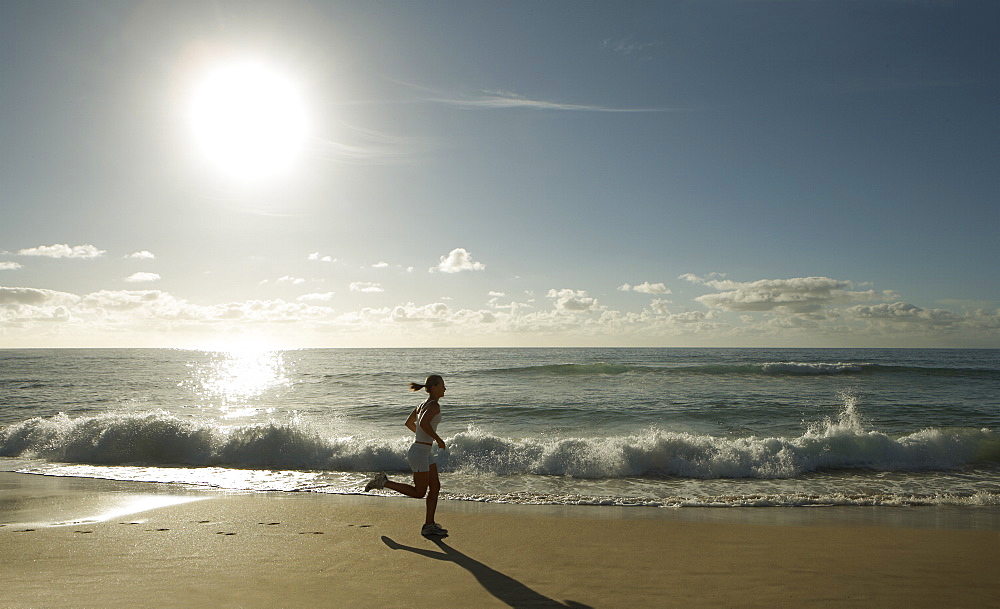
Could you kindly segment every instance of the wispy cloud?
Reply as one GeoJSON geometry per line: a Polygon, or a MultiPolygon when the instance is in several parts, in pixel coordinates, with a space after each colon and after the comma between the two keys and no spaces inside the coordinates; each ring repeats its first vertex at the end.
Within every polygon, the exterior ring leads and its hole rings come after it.
{"type": "Polygon", "coordinates": [[[407,137],[380,132],[340,122],[335,131],[335,139],[315,139],[313,145],[317,155],[340,163],[362,165],[381,165],[405,162],[425,151],[427,142],[407,137]]]}
{"type": "Polygon", "coordinates": [[[147,250],[140,250],[126,256],[126,258],[133,259],[150,260],[155,259],[155,255],[147,250]]]}
{"type": "Polygon", "coordinates": [[[397,80],[391,80],[397,84],[420,93],[405,103],[434,103],[458,107],[464,109],[500,110],[519,109],[554,111],[621,113],[684,112],[688,108],[664,107],[648,107],[632,108],[539,99],[523,95],[513,91],[496,89],[484,89],[468,94],[443,91],[415,83],[397,80]]]}
{"type": "Polygon", "coordinates": [[[661,46],[663,43],[659,41],[640,42],[635,40],[632,36],[628,36],[620,39],[607,38],[602,42],[601,47],[614,53],[626,56],[634,56],[641,60],[648,60],[653,57],[648,52],[661,46]]]}
{"type": "Polygon", "coordinates": [[[639,113],[684,111],[679,108],[632,108],[562,102],[534,99],[515,93],[507,91],[482,91],[477,94],[468,96],[441,96],[428,98],[426,101],[451,105],[466,109],[525,109],[559,111],[621,113],[639,113]]]}
{"type": "Polygon", "coordinates": [[[15,270],[23,268],[21,264],[14,262],[5,261],[0,263],[0,270],[15,270]]]}

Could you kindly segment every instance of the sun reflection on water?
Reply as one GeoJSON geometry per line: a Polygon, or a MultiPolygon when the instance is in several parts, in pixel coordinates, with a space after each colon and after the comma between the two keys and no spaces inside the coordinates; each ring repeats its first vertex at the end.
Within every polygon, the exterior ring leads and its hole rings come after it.
{"type": "Polygon", "coordinates": [[[192,370],[192,377],[187,384],[203,402],[212,407],[218,407],[225,417],[229,418],[253,416],[263,410],[270,413],[271,409],[253,403],[270,392],[291,386],[291,381],[287,374],[282,351],[242,350],[211,353],[209,361],[187,363],[192,370]]]}

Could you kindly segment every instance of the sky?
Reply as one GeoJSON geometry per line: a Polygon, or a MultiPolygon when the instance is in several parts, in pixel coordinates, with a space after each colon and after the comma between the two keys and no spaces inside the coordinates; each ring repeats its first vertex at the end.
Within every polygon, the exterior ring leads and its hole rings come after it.
{"type": "Polygon", "coordinates": [[[169,347],[188,348],[616,346],[711,347],[1000,347],[1000,204],[1000,2],[905,0],[665,0],[654,2],[547,1],[259,2],[44,2],[9,0],[0,11],[0,347],[169,347]]]}

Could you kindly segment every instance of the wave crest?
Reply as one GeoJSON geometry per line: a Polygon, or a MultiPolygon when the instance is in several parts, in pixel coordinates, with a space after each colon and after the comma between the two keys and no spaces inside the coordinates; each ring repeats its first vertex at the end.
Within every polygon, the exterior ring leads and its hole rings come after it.
{"type": "Polygon", "coordinates": [[[513,475],[517,474],[560,475],[584,478],[612,478],[654,476],[706,479],[733,478],[782,479],[824,470],[920,471],[950,469],[972,464],[1000,460],[1000,439],[989,430],[931,429],[896,438],[877,432],[816,434],[809,433],[797,438],[764,438],[750,437],[728,438],[653,430],[642,435],[606,438],[541,441],[534,439],[510,440],[472,431],[455,435],[446,463],[450,469],[472,474],[513,475]]]}
{"type": "MultiPolygon", "coordinates": [[[[927,471],[953,469],[973,464],[1000,462],[1000,437],[989,429],[932,428],[897,437],[866,429],[853,401],[848,399],[840,417],[813,425],[800,437],[722,437],[652,429],[642,433],[598,438],[505,438],[472,428],[448,438],[449,450],[439,455],[441,470],[480,475],[551,475],[590,479],[653,476],[703,479],[734,478],[782,479],[823,470],[927,471]]],[[[272,423],[232,428],[188,421],[164,412],[109,414],[71,419],[65,415],[27,420],[0,430],[0,456],[37,458],[56,462],[116,465],[172,465],[355,472],[408,470],[404,455],[410,439],[326,438],[307,425],[296,423],[272,423]]]]}

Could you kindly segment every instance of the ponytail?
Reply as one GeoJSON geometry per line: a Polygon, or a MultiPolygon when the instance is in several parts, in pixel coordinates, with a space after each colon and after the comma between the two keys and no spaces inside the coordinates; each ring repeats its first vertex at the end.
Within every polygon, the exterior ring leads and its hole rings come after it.
{"type": "Polygon", "coordinates": [[[438,375],[431,375],[426,378],[424,385],[414,382],[409,383],[409,389],[412,391],[417,391],[435,386],[443,382],[443,378],[438,375]]]}

